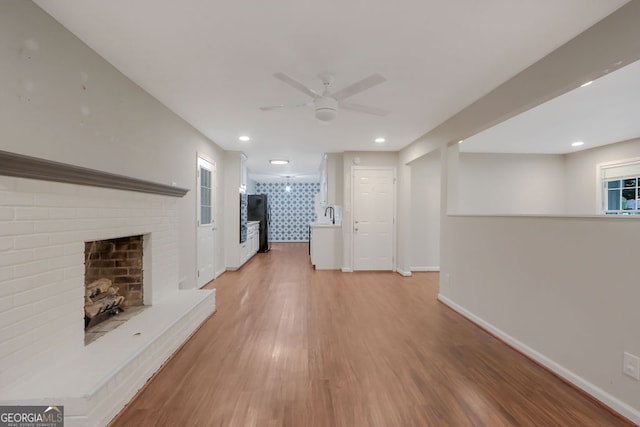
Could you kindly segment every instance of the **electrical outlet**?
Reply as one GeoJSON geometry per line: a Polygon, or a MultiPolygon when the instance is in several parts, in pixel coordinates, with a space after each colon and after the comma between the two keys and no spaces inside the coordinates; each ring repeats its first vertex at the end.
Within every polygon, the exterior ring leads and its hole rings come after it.
{"type": "Polygon", "coordinates": [[[637,380],[640,380],[640,357],[633,355],[629,353],[625,352],[623,359],[623,373],[637,380]]]}

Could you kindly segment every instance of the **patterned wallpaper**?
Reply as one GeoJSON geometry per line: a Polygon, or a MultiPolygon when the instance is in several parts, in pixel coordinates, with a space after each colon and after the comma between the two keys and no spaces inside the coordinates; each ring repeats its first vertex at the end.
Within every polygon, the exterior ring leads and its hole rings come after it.
{"type": "Polygon", "coordinates": [[[314,197],[320,190],[320,183],[290,183],[291,192],[285,191],[286,183],[266,183],[256,182],[256,194],[267,194],[271,213],[271,223],[269,227],[269,241],[308,241],[308,225],[316,220],[314,209],[314,197]]]}

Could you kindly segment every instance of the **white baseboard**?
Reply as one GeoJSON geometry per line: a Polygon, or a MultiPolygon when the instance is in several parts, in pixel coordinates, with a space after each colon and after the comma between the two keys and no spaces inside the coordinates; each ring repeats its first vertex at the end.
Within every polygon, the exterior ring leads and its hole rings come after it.
{"type": "Polygon", "coordinates": [[[439,266],[437,267],[410,267],[411,271],[414,272],[438,272],[440,271],[440,267],[439,266]]]}
{"type": "Polygon", "coordinates": [[[219,270],[215,273],[215,275],[214,279],[216,279],[228,270],[224,269],[226,268],[223,268],[219,270]]]}
{"type": "Polygon", "coordinates": [[[508,345],[514,348],[559,376],[591,396],[622,416],[639,425],[640,425],[640,410],[634,408],[591,383],[549,358],[507,334],[454,302],[443,295],[439,294],[437,299],[472,322],[486,330],[501,340],[508,345]]]}
{"type": "Polygon", "coordinates": [[[341,267],[341,271],[344,273],[349,273],[353,272],[353,269],[351,268],[347,268],[343,267],[342,269],[341,267]]]}
{"type": "Polygon", "coordinates": [[[410,277],[412,276],[412,272],[410,271],[404,271],[402,270],[398,269],[395,271],[404,277],[410,277]]]}

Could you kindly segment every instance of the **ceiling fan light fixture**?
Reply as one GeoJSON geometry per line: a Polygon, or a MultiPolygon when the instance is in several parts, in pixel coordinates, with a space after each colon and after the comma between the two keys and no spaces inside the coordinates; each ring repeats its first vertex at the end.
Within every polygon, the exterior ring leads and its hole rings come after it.
{"type": "Polygon", "coordinates": [[[337,100],[331,97],[325,96],[315,99],[315,116],[318,120],[325,121],[330,121],[336,118],[337,114],[337,110],[338,104],[337,100]]]}
{"type": "Polygon", "coordinates": [[[315,111],[315,116],[318,120],[325,121],[331,121],[335,119],[337,115],[337,111],[335,109],[327,108],[317,108],[315,111]]]}

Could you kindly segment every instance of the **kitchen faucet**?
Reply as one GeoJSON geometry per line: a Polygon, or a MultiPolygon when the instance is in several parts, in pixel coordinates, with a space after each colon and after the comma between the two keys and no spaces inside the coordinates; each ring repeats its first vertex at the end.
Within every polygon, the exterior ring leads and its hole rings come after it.
{"type": "Polygon", "coordinates": [[[329,211],[329,216],[332,221],[332,224],[335,224],[335,212],[333,207],[331,206],[329,206],[325,208],[324,216],[326,217],[327,215],[327,211],[329,211]]]}

